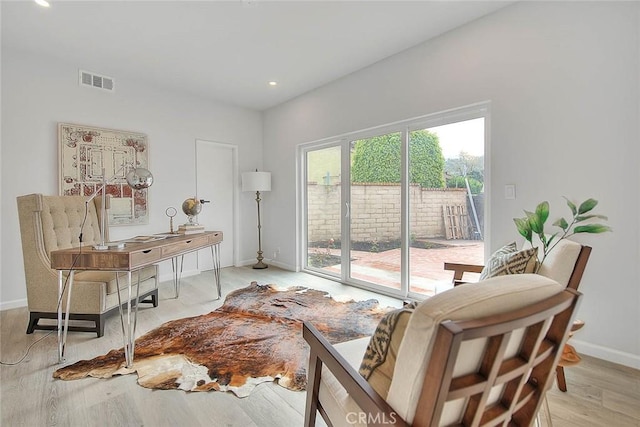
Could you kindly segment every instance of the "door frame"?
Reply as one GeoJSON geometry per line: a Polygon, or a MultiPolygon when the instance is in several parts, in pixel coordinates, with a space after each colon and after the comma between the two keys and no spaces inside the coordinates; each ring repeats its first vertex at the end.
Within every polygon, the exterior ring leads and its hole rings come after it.
{"type": "MultiPolygon", "coordinates": [[[[198,144],[201,143],[210,145],[219,148],[231,150],[232,160],[232,205],[231,209],[233,238],[230,242],[224,235],[224,242],[229,244],[232,248],[232,266],[238,266],[237,261],[239,258],[239,248],[237,242],[239,234],[239,228],[237,215],[239,211],[239,198],[238,155],[238,147],[237,145],[196,138],[195,143],[195,150],[196,190],[196,194],[200,194],[201,184],[198,180],[198,144]]],[[[198,264],[198,269],[201,267],[198,264]]]]}

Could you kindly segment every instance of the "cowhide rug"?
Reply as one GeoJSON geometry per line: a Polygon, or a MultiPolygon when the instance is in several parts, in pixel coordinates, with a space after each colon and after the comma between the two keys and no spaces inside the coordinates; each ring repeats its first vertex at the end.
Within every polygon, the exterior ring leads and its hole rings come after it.
{"type": "Polygon", "coordinates": [[[262,285],[252,282],[251,286],[229,293],[222,307],[208,314],[168,322],[136,339],[134,365],[126,369],[123,349],[115,350],[91,360],[83,360],[55,371],[53,377],[66,380],[88,377],[106,378],[137,372],[139,384],[147,388],[166,389],[180,389],[188,391],[231,391],[240,397],[247,396],[259,383],[277,380],[278,384],[290,390],[304,390],[306,385],[306,369],[308,362],[308,347],[302,336],[302,321],[310,321],[332,344],[371,335],[381,318],[391,308],[381,308],[376,300],[339,302],[332,298],[325,292],[302,287],[295,287],[283,290],[271,285],[262,285]]]}

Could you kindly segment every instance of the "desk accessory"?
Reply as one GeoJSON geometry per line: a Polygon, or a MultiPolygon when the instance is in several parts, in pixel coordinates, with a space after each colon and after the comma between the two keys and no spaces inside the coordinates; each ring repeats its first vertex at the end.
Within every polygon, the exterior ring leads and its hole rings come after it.
{"type": "Polygon", "coordinates": [[[200,199],[196,197],[185,199],[185,201],[182,204],[182,211],[186,214],[188,218],[188,222],[183,225],[194,226],[200,225],[196,222],[195,217],[200,213],[202,209],[202,205],[211,201],[200,199]]]}
{"type": "Polygon", "coordinates": [[[177,211],[175,207],[168,207],[165,212],[165,213],[170,219],[170,234],[175,234],[173,222],[173,217],[175,217],[177,213],[177,211]]]}
{"type": "MultiPolygon", "coordinates": [[[[134,168],[132,164],[125,163],[119,168],[111,178],[107,179],[104,166],[102,169],[102,183],[94,192],[85,203],[88,205],[100,192],[102,196],[101,211],[100,244],[92,246],[96,250],[106,250],[111,247],[105,242],[104,233],[106,225],[106,187],[108,183],[118,176],[119,173],[127,168],[132,168],[125,176],[127,184],[134,190],[138,190],[150,187],[153,182],[153,176],[150,171],[144,168],[134,168]]],[[[119,242],[116,246],[112,245],[111,249],[118,248],[123,248],[125,244],[119,242]]]]}

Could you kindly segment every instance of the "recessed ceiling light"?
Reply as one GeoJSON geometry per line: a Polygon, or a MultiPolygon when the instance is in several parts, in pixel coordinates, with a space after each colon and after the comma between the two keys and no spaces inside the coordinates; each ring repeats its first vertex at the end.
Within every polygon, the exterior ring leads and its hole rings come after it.
{"type": "Polygon", "coordinates": [[[271,86],[276,86],[279,84],[275,81],[270,81],[267,83],[271,86]]]}
{"type": "Polygon", "coordinates": [[[50,5],[48,1],[46,0],[35,0],[35,2],[39,5],[43,7],[50,7],[50,5]]]}

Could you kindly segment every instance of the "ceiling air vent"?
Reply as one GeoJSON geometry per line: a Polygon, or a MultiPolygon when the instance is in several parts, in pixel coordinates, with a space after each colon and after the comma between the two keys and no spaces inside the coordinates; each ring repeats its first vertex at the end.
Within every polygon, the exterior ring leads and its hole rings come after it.
{"type": "Polygon", "coordinates": [[[115,82],[113,78],[105,76],[82,70],[79,70],[79,84],[82,86],[87,86],[95,88],[102,89],[108,91],[114,91],[115,82]]]}

